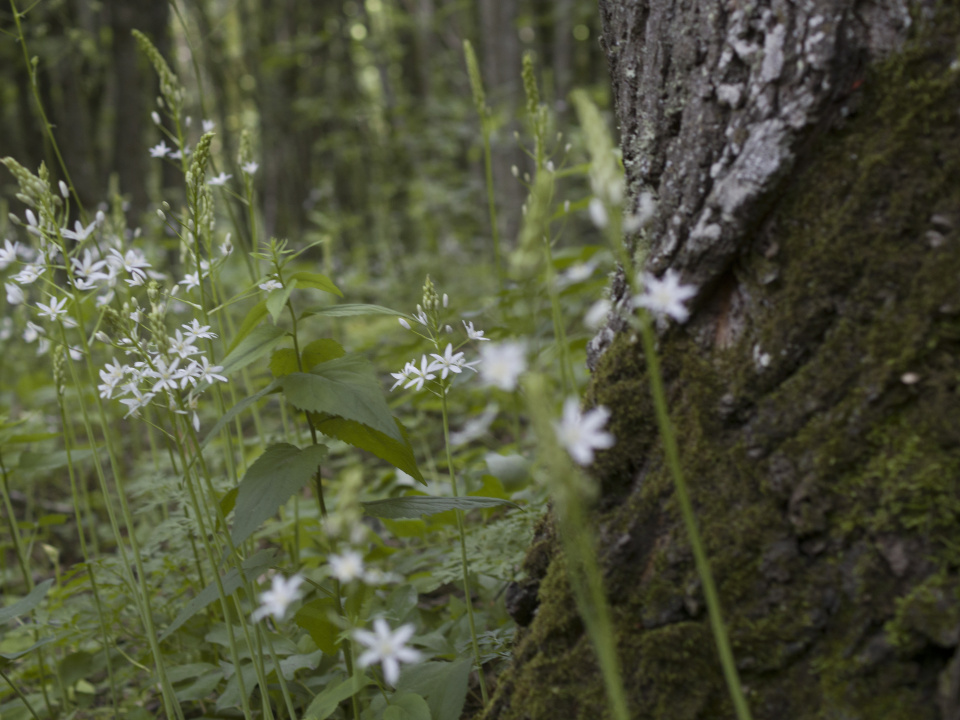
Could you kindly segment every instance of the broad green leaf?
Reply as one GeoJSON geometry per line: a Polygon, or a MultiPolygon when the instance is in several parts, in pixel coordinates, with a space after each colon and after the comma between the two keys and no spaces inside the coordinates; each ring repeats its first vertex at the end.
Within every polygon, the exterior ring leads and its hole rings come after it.
{"type": "Polygon", "coordinates": [[[451,510],[460,509],[465,511],[502,505],[519,506],[509,501],[497,498],[477,497],[461,497],[455,498],[420,496],[407,496],[403,497],[361,503],[366,514],[375,517],[391,519],[418,518],[424,515],[431,515],[451,510]]]}
{"type": "Polygon", "coordinates": [[[37,642],[26,649],[10,653],[0,652],[0,658],[7,660],[14,660],[28,654],[34,650],[42,646],[60,639],[58,636],[52,636],[43,639],[37,642]]]}
{"type": "Polygon", "coordinates": [[[327,452],[327,447],[320,445],[312,445],[302,450],[290,444],[282,443],[270,447],[250,466],[240,483],[236,502],[233,526],[231,536],[235,545],[242,543],[265,521],[274,515],[287,500],[313,477],[327,452]]]}
{"type": "Polygon", "coordinates": [[[275,326],[293,290],[296,289],[298,284],[296,279],[287,279],[286,284],[282,287],[271,292],[266,301],[266,309],[270,314],[275,326]]]}
{"type": "Polygon", "coordinates": [[[201,675],[195,675],[195,680],[188,685],[174,689],[178,700],[182,702],[197,701],[207,699],[224,678],[224,671],[218,668],[207,672],[201,675]]]}
{"type": "Polygon", "coordinates": [[[248,311],[229,347],[227,352],[232,352],[243,339],[259,324],[260,320],[267,315],[266,300],[261,300],[248,311]]]}
{"type": "Polygon", "coordinates": [[[341,629],[330,619],[336,608],[334,599],[324,597],[315,599],[302,605],[294,617],[294,621],[298,626],[307,631],[317,646],[326,654],[332,656],[336,655],[338,648],[337,639],[341,629]]]}
{"type": "Polygon", "coordinates": [[[95,657],[90,653],[85,651],[79,651],[69,654],[61,660],[58,666],[57,671],[60,681],[65,687],[70,687],[80,680],[87,677],[92,674],[97,670],[94,664],[95,657]]]}
{"type": "Polygon", "coordinates": [[[416,462],[406,429],[398,420],[394,419],[403,439],[399,441],[362,423],[327,414],[321,415],[311,414],[315,428],[323,434],[340,440],[353,446],[371,453],[411,476],[422,484],[426,484],[416,462]]]}
{"type": "Polygon", "coordinates": [[[415,693],[404,693],[395,695],[389,699],[389,705],[385,708],[382,716],[383,720],[431,720],[430,708],[425,699],[415,693]]]}
{"type": "Polygon", "coordinates": [[[340,703],[348,699],[370,684],[370,680],[361,674],[344,680],[338,684],[332,685],[315,697],[303,715],[301,720],[325,720],[336,711],[340,703]]]}
{"type": "Polygon", "coordinates": [[[324,338],[313,341],[304,347],[302,353],[303,365],[305,369],[309,371],[318,364],[342,357],[346,355],[344,348],[336,341],[331,338],[324,338]]]}
{"type": "Polygon", "coordinates": [[[432,715],[433,720],[459,720],[465,702],[468,686],[468,680],[472,667],[472,659],[462,658],[454,662],[426,662],[404,668],[398,686],[398,691],[414,692],[426,698],[432,715]]]}
{"type": "Polygon", "coordinates": [[[295,280],[299,288],[306,288],[308,287],[316,289],[343,297],[343,294],[337,286],[326,276],[322,274],[306,271],[300,271],[288,276],[289,280],[295,280]]]}
{"type": "Polygon", "coordinates": [[[372,315],[383,315],[406,318],[411,322],[416,322],[415,318],[405,313],[382,306],[370,304],[342,304],[338,305],[322,306],[310,308],[303,312],[301,319],[315,315],[320,315],[332,317],[346,317],[372,315]]]}
{"type": "Polygon", "coordinates": [[[0,624],[4,624],[14,618],[28,613],[38,606],[54,582],[54,579],[49,579],[35,586],[30,593],[18,601],[6,607],[0,608],[0,624]]]}
{"type": "Polygon", "coordinates": [[[286,397],[296,407],[311,412],[332,414],[362,423],[401,442],[403,437],[395,422],[385,401],[382,390],[372,367],[368,361],[356,355],[347,355],[315,366],[310,373],[294,373],[279,379],[286,397]]]}
{"type": "Polygon", "coordinates": [[[301,669],[308,668],[312,670],[316,668],[322,659],[324,654],[322,650],[318,650],[308,654],[294,654],[280,661],[280,669],[285,679],[292,681],[296,672],[301,669]]]}
{"type": "Polygon", "coordinates": [[[169,668],[167,668],[166,673],[169,681],[174,684],[197,678],[204,673],[219,670],[217,666],[210,663],[201,662],[199,663],[190,663],[169,668]]]}
{"type": "Polygon", "coordinates": [[[210,441],[218,435],[224,426],[231,422],[237,415],[250,406],[270,393],[279,391],[280,387],[278,382],[275,380],[257,392],[240,401],[224,414],[217,422],[201,443],[201,448],[205,447],[210,441]]]}
{"type": "Polygon", "coordinates": [[[76,449],[71,451],[68,459],[67,451],[63,450],[44,452],[23,451],[19,458],[18,469],[22,471],[41,472],[53,470],[87,460],[93,456],[93,449],[76,449]]]}
{"type": "Polygon", "coordinates": [[[275,379],[294,372],[298,372],[300,368],[297,361],[296,351],[291,348],[281,348],[273,353],[269,365],[270,370],[275,379]]]}
{"type": "Polygon", "coordinates": [[[221,362],[223,369],[221,374],[228,375],[246,366],[270,352],[283,341],[287,333],[283,328],[268,324],[264,324],[259,326],[238,344],[221,362]]]}
{"type": "Polygon", "coordinates": [[[239,677],[241,673],[248,698],[253,691],[257,684],[257,668],[252,662],[240,664],[239,672],[227,663],[223,663],[225,669],[230,667],[233,671],[223,692],[218,695],[215,707],[219,711],[242,704],[239,677]]]}
{"type": "MultiPolygon", "coordinates": [[[[219,598],[219,592],[215,581],[209,584],[196,596],[187,603],[173,621],[159,637],[162,642],[198,612],[212,602],[219,598]]],[[[252,576],[258,576],[272,564],[276,555],[275,550],[262,550],[245,560],[242,565],[245,574],[252,576]]],[[[220,579],[226,596],[234,593],[242,584],[242,579],[236,567],[231,569],[220,579]]]]}

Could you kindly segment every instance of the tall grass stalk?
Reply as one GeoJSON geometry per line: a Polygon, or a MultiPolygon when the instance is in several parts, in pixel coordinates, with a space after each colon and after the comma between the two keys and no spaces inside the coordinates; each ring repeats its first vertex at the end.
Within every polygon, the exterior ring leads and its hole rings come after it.
{"type": "Polygon", "coordinates": [[[526,379],[525,386],[530,414],[537,436],[541,456],[544,460],[547,483],[550,491],[566,562],[567,574],[579,611],[596,654],[608,698],[615,720],[630,720],[612,621],[595,550],[595,538],[584,514],[585,506],[595,493],[572,463],[565,450],[558,444],[548,409],[552,405],[546,382],[542,376],[532,375],[526,379]]]}
{"type": "Polygon", "coordinates": [[[501,293],[504,288],[504,276],[493,177],[491,142],[492,122],[490,110],[486,103],[482,78],[475,53],[469,40],[464,40],[463,47],[475,108],[480,120],[482,140],[484,149],[485,180],[491,231],[492,236],[498,284],[501,293]]]}
{"type": "Polygon", "coordinates": [[[640,322],[641,334],[658,424],[669,469],[674,481],[675,489],[683,520],[693,552],[697,570],[701,580],[707,605],[709,620],[716,644],[725,679],[737,716],[738,720],[751,720],[751,714],[745,698],[722,614],[720,603],[711,568],[700,536],[694,511],[682,470],[676,437],[669,415],[658,357],[656,352],[654,330],[649,316],[643,311],[640,322]]]}
{"type": "MultiPolygon", "coordinates": [[[[461,567],[466,607],[474,657],[477,668],[482,700],[485,707],[488,703],[489,699],[486,681],[480,654],[469,579],[469,567],[465,540],[466,534],[462,509],[455,509],[456,514],[461,560],[461,567]]],[[[453,497],[459,497],[458,485],[452,457],[449,429],[449,419],[446,386],[441,392],[442,420],[447,463],[452,489],[453,497]]]]}

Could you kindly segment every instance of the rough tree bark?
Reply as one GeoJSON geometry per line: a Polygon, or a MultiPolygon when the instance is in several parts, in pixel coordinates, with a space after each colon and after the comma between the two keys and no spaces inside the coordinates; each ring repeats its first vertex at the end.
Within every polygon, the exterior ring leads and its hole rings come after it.
{"type": "MultiPolygon", "coordinates": [[[[647,192],[659,207],[647,235],[627,239],[645,250],[647,271],[675,270],[700,287],[689,323],[660,330],[659,345],[684,464],[754,718],[895,718],[957,720],[960,716],[960,437],[957,423],[960,335],[960,10],[955,3],[883,0],[600,0],[631,207],[647,192]]],[[[587,400],[614,408],[610,427],[619,440],[592,468],[602,492],[596,511],[602,560],[633,717],[675,719],[732,717],[691,554],[661,455],[640,345],[615,317],[590,347],[594,380],[587,400]]],[[[564,566],[548,515],[524,564],[529,578],[507,592],[520,625],[513,666],[503,675],[485,718],[600,718],[609,716],[599,673],[564,577],[564,566]]],[[[622,279],[611,287],[616,301],[625,295],[622,279]]]]}

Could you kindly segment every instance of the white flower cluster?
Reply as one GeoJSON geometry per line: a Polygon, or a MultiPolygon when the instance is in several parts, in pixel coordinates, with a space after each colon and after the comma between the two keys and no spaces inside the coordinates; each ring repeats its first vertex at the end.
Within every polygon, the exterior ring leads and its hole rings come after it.
{"type": "Polygon", "coordinates": [[[414,387],[418,390],[422,389],[425,382],[436,379],[438,371],[442,380],[446,379],[450,373],[459,374],[465,369],[476,371],[474,367],[479,361],[467,362],[463,352],[455,352],[452,343],[448,343],[443,355],[434,353],[429,356],[434,359],[429,361],[427,355],[421,355],[419,368],[415,360],[409,361],[399,373],[390,373],[396,380],[395,384],[391,387],[391,391],[402,385],[406,389],[414,387]]]}
{"type": "Polygon", "coordinates": [[[202,326],[195,318],[191,323],[183,324],[175,333],[164,352],[144,348],[137,335],[121,339],[118,344],[129,348],[128,353],[140,353],[144,360],[122,365],[116,359],[99,371],[102,383],[97,387],[103,399],[118,399],[129,408],[127,416],[136,415],[160,393],[167,392],[171,409],[180,414],[191,412],[193,428],[198,431],[200,426],[197,411],[197,400],[203,385],[228,381],[221,373],[224,368],[212,364],[194,343],[197,339],[216,338],[208,326],[202,326]],[[191,389],[185,400],[186,410],[178,409],[175,392],[187,389],[189,385],[191,389]],[[182,368],[181,361],[188,361],[182,368]]]}

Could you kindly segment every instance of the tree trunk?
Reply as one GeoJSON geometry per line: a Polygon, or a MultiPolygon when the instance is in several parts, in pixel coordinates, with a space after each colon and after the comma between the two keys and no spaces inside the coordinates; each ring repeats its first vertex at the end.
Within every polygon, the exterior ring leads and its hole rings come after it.
{"type": "MultiPolygon", "coordinates": [[[[960,425],[956,423],[960,371],[960,64],[957,58],[960,12],[955,3],[835,0],[729,0],[600,0],[628,186],[628,211],[637,208],[644,193],[656,199],[658,209],[646,235],[627,240],[645,251],[646,271],[673,269],[700,288],[688,324],[660,329],[659,348],[683,462],[753,718],[960,719],[960,425]]],[[[591,470],[602,490],[596,513],[601,559],[633,718],[732,718],[692,556],[663,459],[640,344],[615,320],[590,346],[593,381],[587,402],[611,407],[616,447],[600,456],[591,470]]],[[[609,718],[600,673],[564,577],[563,559],[548,515],[526,560],[527,580],[506,593],[520,625],[514,658],[484,718],[609,718]]],[[[613,285],[614,300],[626,294],[622,278],[613,285]]]]}

